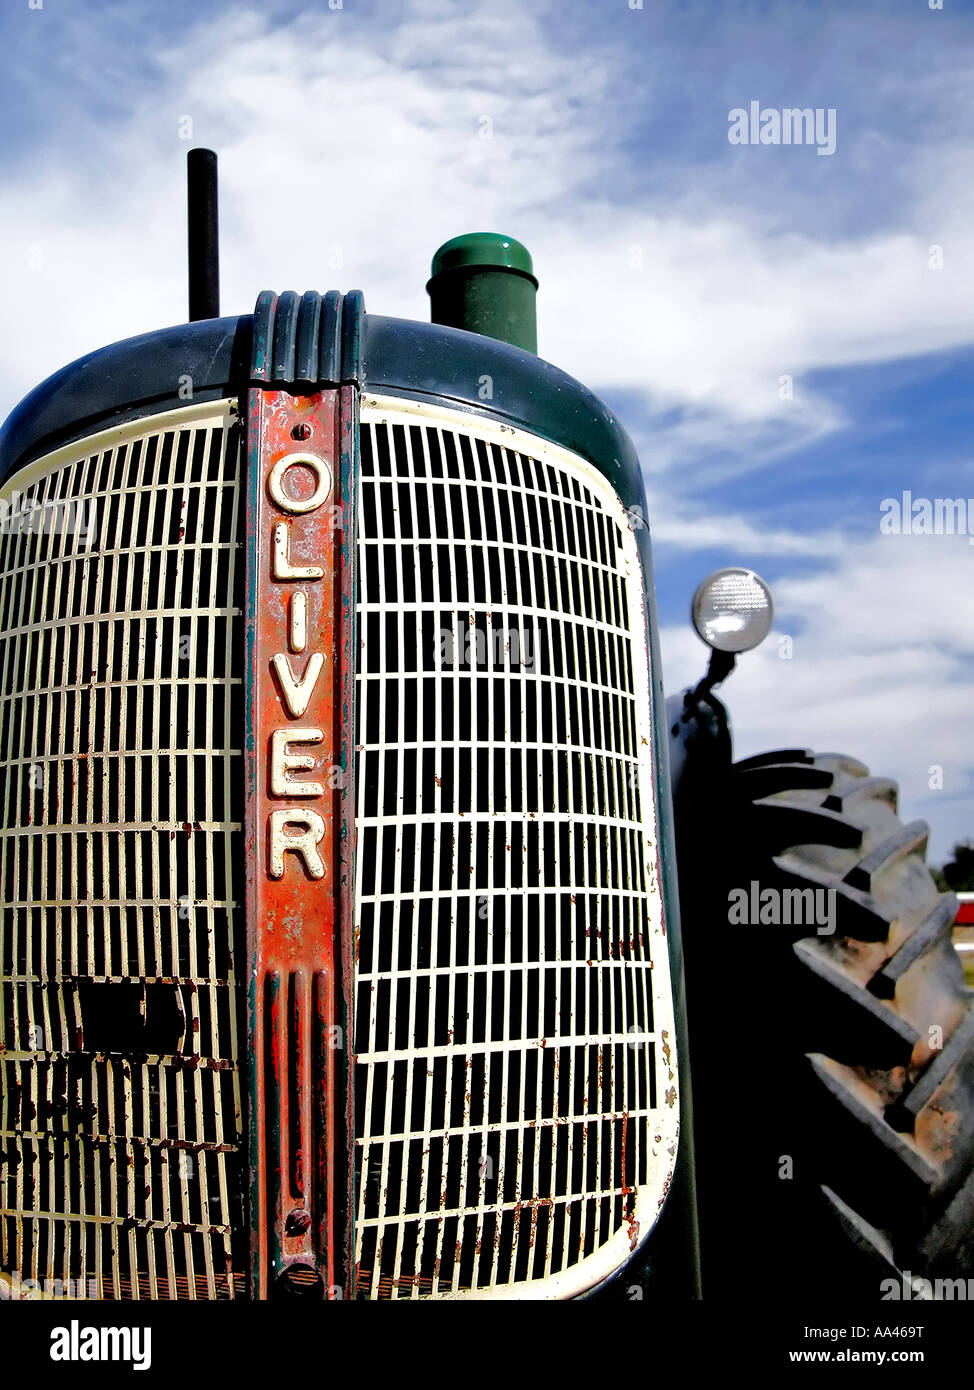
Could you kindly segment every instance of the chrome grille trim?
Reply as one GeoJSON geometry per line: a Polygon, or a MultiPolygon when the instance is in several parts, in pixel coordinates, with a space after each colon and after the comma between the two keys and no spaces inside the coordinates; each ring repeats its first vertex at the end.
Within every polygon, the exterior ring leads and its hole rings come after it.
{"type": "Polygon", "coordinates": [[[466,414],[390,398],[362,397],[358,555],[360,664],[358,673],[356,1135],[358,1174],[357,1257],[361,1298],[567,1297],[592,1287],[624,1262],[652,1227],[672,1175],[678,1127],[672,999],[657,877],[650,693],[641,565],[628,516],[604,478],[584,460],[533,435],[466,414]]]}
{"type": "Polygon", "coordinates": [[[64,522],[31,534],[6,528],[0,536],[0,1063],[0,1272],[16,1278],[65,1283],[101,1298],[233,1298],[245,1289],[240,1077],[242,957],[240,810],[242,628],[240,603],[242,507],[240,438],[229,402],[201,405],[140,420],[75,443],[28,466],[4,484],[0,499],[91,506],[93,526],[87,538],[64,522]]]}

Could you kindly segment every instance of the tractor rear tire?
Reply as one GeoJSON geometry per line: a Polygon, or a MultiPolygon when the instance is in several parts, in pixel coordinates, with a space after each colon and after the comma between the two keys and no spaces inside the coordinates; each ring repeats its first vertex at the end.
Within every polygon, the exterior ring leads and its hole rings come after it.
{"type": "Polygon", "coordinates": [[[852,1294],[866,1298],[929,1297],[933,1281],[974,1277],[974,999],[951,939],[957,899],[938,890],[924,862],[928,828],[922,821],[903,826],[896,813],[897,787],[848,757],[786,749],[733,764],[712,812],[710,846],[721,845],[704,874],[693,850],[681,849],[681,898],[692,905],[684,930],[701,1210],[704,1296],[729,1297],[758,1287],[769,1296],[852,1294]]]}

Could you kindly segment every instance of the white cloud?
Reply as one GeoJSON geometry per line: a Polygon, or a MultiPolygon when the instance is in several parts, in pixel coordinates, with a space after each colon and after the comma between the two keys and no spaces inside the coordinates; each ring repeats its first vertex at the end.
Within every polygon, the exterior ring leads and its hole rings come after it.
{"type": "Polygon", "coordinates": [[[823,559],[840,555],[848,548],[848,541],[836,534],[799,533],[758,527],[740,515],[687,515],[670,499],[664,503],[657,502],[650,515],[654,540],[687,550],[734,547],[743,555],[758,556],[778,555],[805,556],[823,559]]]}
{"type": "MultiPolygon", "coordinates": [[[[192,114],[194,142],[220,150],[224,312],[248,312],[260,288],[363,288],[372,311],[426,318],[429,256],[440,242],[462,230],[494,228],[521,237],[531,248],[540,277],[541,351],[594,387],[635,392],[650,417],[672,409],[677,420],[640,439],[645,466],[654,475],[660,538],[687,549],[732,542],[753,554],[826,558],[827,570],[776,585],[780,624],[803,621],[794,662],[778,662],[773,641],[743,662],[727,688],[742,752],[780,742],[842,747],[900,777],[906,799],[936,821],[941,846],[966,815],[960,789],[972,787],[969,547],[913,538],[843,545],[836,536],[763,530],[742,516],[712,517],[690,503],[704,479],[761,467],[843,425],[842,411],[808,382],[815,369],[873,363],[970,344],[974,330],[974,192],[966,175],[972,149],[950,112],[970,80],[964,58],[940,48],[935,77],[922,92],[906,69],[882,80],[887,112],[898,81],[911,118],[903,130],[841,127],[835,160],[764,160],[761,149],[723,150],[723,115],[705,97],[684,95],[678,121],[715,121],[708,165],[674,170],[658,185],[634,177],[668,133],[652,104],[656,84],[667,81],[667,53],[653,43],[624,53],[591,21],[582,55],[577,25],[565,41],[554,5],[525,11],[515,0],[458,6],[415,0],[379,24],[318,6],[289,23],[269,25],[258,10],[232,8],[161,36],[150,26],[152,60],[136,72],[129,61],[138,26],[117,6],[110,24],[66,12],[50,67],[71,85],[73,108],[59,107],[56,81],[46,90],[61,120],[5,178],[4,312],[19,331],[0,337],[0,367],[7,406],[48,373],[98,344],[181,320],[185,312],[184,143],[178,139],[179,116],[192,114]],[[870,215],[886,169],[896,173],[881,223],[870,215]],[[859,216],[811,220],[810,202],[841,206],[859,216]],[[926,792],[926,767],[944,764],[946,791],[926,792]],[[925,100],[938,118],[926,139],[919,132],[925,100]],[[930,244],[944,246],[944,270],[928,269],[930,244]],[[779,399],[781,375],[794,377],[794,400],[779,399]],[[28,270],[29,248],[40,248],[43,267],[28,270]],[[684,482],[692,459],[695,491],[684,482]]],[[[699,675],[705,653],[691,634],[667,632],[670,685],[699,675]]],[[[883,51],[879,11],[869,17],[871,51],[883,51]]],[[[734,75],[710,53],[707,71],[724,84],[734,75]]]]}
{"type": "MultiPolygon", "coordinates": [[[[154,54],[161,85],[121,87],[130,109],[111,129],[83,113],[41,167],[25,164],[5,187],[9,312],[28,326],[26,341],[0,348],[4,382],[15,391],[96,343],[177,320],[184,313],[183,143],[176,137],[179,115],[192,115],[195,142],[215,144],[221,155],[225,310],[247,312],[260,288],[363,287],[374,311],[426,317],[428,259],[438,243],[460,230],[494,226],[528,241],[540,271],[541,350],[591,384],[635,388],[657,410],[676,405],[692,411],[667,450],[771,424],[792,440],[811,440],[842,423],[834,405],[811,390],[806,377],[818,367],[878,361],[970,342],[974,320],[974,283],[964,267],[974,253],[971,220],[905,150],[903,160],[915,194],[898,230],[823,239],[800,227],[771,226],[743,203],[706,202],[706,182],[692,202],[657,205],[612,188],[611,168],[649,155],[624,147],[624,115],[637,94],[618,85],[619,51],[593,29],[580,92],[577,51],[557,44],[543,25],[548,7],[527,18],[515,4],[472,6],[460,22],[449,6],[412,4],[392,25],[357,25],[324,7],[270,29],[255,10],[233,10],[183,31],[154,54]],[[928,270],[928,246],[934,239],[945,245],[945,270],[928,270]],[[45,269],[26,274],[28,246],[42,249],[45,269]],[[778,398],[783,373],[796,381],[793,401],[778,398]]],[[[78,70],[112,68],[110,31],[90,36],[80,24],[65,32],[78,47],[78,70]]],[[[741,190],[761,178],[760,151],[727,149],[741,156],[741,190]]]]}

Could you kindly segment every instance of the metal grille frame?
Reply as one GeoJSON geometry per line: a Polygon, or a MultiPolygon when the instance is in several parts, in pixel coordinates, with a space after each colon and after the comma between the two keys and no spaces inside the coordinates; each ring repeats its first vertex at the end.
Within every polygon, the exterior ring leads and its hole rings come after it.
{"type": "Polygon", "coordinates": [[[7,510],[0,540],[0,978],[0,1268],[16,1279],[105,1299],[238,1297],[247,1290],[241,1081],[243,945],[241,825],[242,765],[242,434],[230,401],[192,405],[88,436],[29,465],[3,483],[0,502],[48,506],[51,524],[18,532],[7,510]],[[68,504],[90,506],[88,537],[70,530],[68,504]]]}
{"type": "Polygon", "coordinates": [[[649,649],[643,573],[631,520],[606,479],[584,459],[535,435],[470,414],[397,397],[364,396],[361,402],[357,720],[357,914],[356,1103],[359,1298],[567,1298],[592,1289],[624,1264],[647,1238],[673,1178],[679,1127],[673,1004],[659,877],[649,649]]]}

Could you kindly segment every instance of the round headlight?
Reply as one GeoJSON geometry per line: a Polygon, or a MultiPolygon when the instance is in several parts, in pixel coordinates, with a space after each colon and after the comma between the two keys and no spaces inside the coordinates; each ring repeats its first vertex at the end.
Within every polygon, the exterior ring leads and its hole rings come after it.
{"type": "Polygon", "coordinates": [[[692,603],[692,620],[697,633],[711,648],[728,653],[738,653],[752,649],[762,642],[771,629],[774,613],[772,596],[768,585],[753,571],[742,568],[727,568],[715,572],[702,581],[695,592],[692,603]]]}

